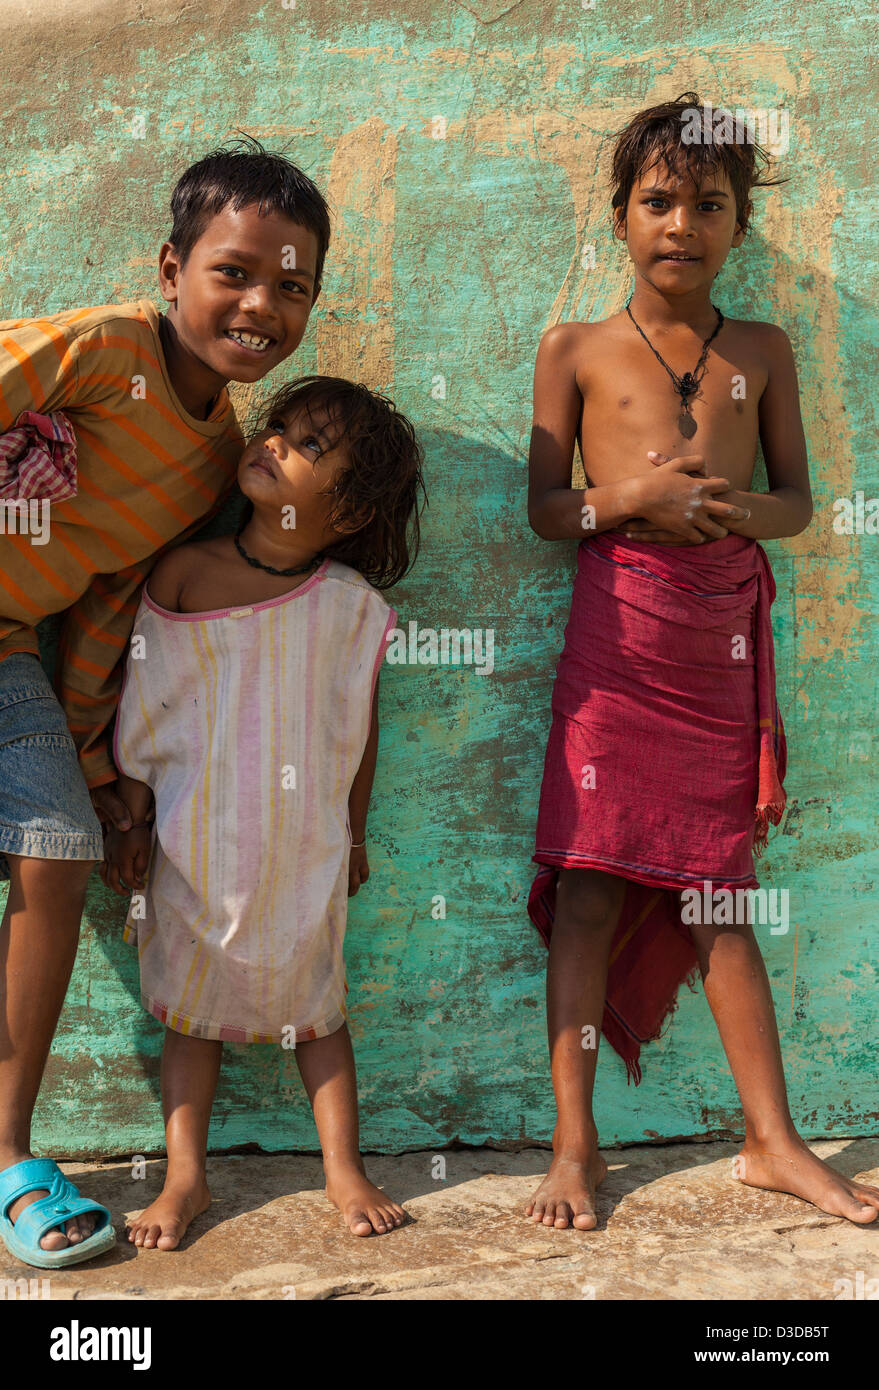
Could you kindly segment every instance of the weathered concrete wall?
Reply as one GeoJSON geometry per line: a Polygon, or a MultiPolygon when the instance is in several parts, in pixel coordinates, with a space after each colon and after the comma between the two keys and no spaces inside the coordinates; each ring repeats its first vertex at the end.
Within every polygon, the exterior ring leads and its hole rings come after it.
{"type": "MultiPolygon", "coordinates": [[[[155,261],[173,180],[192,159],[241,128],[284,150],[321,183],[336,214],[324,289],[305,342],[284,373],[318,370],[357,377],[391,393],[423,433],[431,501],[418,569],[392,597],[404,623],[495,628],[496,670],[389,667],[382,684],[382,744],[369,829],[372,880],[351,905],[347,954],[366,1147],[380,1150],[550,1138],[552,1115],[543,1015],[545,953],[524,911],[553,672],[569,604],[576,545],[539,542],[526,523],[526,466],[533,360],[541,332],[559,320],[600,317],[621,307],[629,288],[625,252],[609,235],[605,137],[638,108],[691,87],[716,103],[789,110],[791,184],[757,196],[755,231],[722,271],[718,298],[729,315],[779,321],[796,345],[817,512],[805,536],[767,544],[779,586],[774,612],[780,696],[790,742],[789,809],[762,865],[763,884],[790,889],[791,932],[762,935],[778,1013],[794,1111],[807,1136],[875,1131],[876,776],[878,537],[833,534],[833,499],[878,491],[870,431],[875,403],[876,242],[866,194],[877,159],[867,0],[827,7],[730,6],[665,0],[650,17],[635,3],[405,4],[210,4],[47,1],[27,12],[8,0],[0,6],[5,121],[0,308],[4,317],[155,294],[155,261]],[[432,894],[447,896],[448,919],[431,920],[432,894]],[[430,394],[436,373],[448,383],[445,401],[430,394]],[[596,268],[581,268],[586,243],[596,246],[596,268]]],[[[120,940],[125,908],[94,878],[78,961],[39,1114],[38,1144],[58,1153],[129,1153],[161,1145],[157,1063],[162,1029],[139,1007],[135,953],[120,940]]],[[[606,1142],[724,1132],[739,1125],[736,1095],[701,991],[684,997],[669,1034],[644,1052],[645,1082],[636,1092],[608,1050],[599,1069],[599,1121],[606,1142]]],[[[289,1052],[229,1046],[211,1143],[315,1148],[316,1134],[289,1052]]]]}

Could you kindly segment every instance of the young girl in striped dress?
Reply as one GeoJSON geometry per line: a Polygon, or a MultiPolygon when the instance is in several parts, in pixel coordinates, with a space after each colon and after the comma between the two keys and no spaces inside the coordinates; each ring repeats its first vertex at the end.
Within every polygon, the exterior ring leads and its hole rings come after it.
{"type": "Polygon", "coordinates": [[[323,1149],[327,1192],[355,1236],[386,1232],[402,1224],[404,1210],[367,1179],[359,1151],[355,1067],[346,1021],[343,945],[348,899],[368,877],[365,824],[378,747],[378,674],[396,613],[380,594],[404,576],[417,553],[422,454],[411,425],[385,397],[338,378],[307,377],[286,386],[269,402],[239,464],[238,483],[250,504],[236,534],[179,546],[160,559],[146,584],[131,639],[114,743],[120,790],[132,813],[133,829],[108,832],[102,874],[110,887],[133,896],[124,933],[138,944],[143,1005],[166,1026],[161,1078],[169,1163],[163,1192],[130,1227],[129,1239],[139,1246],[174,1249],[193,1218],[210,1205],[205,1166],[209,1121],[224,1040],[293,1045],[323,1149]]]}

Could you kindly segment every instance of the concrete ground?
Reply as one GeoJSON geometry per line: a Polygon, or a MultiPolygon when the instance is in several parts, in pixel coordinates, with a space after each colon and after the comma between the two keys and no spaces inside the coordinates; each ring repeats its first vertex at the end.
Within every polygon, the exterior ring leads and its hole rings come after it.
{"type": "MultiPolygon", "coordinates": [[[[591,1233],[537,1228],[520,1214],[548,1165],[548,1151],[449,1150],[367,1158],[369,1175],[408,1207],[412,1222],[387,1236],[358,1239],[349,1235],[323,1194],[320,1160],[311,1156],[244,1154],[212,1157],[208,1164],[213,1203],[174,1252],[138,1251],[124,1237],[124,1217],[139,1212],[159,1190],[165,1164],[150,1159],[145,1178],[134,1181],[129,1163],[64,1163],[63,1168],[85,1192],[110,1205],[120,1234],[116,1249],[94,1262],[54,1274],[19,1265],[0,1247],[0,1280],[48,1278],[39,1294],[55,1299],[227,1299],[649,1300],[836,1300],[850,1287],[854,1297],[879,1275],[879,1226],[860,1227],[822,1213],[796,1198],[745,1187],[731,1177],[731,1162],[739,1146],[732,1143],[689,1143],[604,1150],[611,1170],[601,1191],[599,1228],[591,1233]]],[[[817,1141],[811,1148],[849,1177],[879,1182],[879,1139],[817,1141]]]]}

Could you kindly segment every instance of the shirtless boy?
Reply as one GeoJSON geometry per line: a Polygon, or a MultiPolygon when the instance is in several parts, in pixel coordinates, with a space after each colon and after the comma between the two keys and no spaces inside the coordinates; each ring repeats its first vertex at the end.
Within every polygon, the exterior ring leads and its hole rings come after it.
{"type": "Polygon", "coordinates": [[[628,308],[599,323],[562,323],[544,334],[536,360],[529,496],[529,524],[545,540],[581,539],[572,610],[553,694],[553,720],[543,780],[529,913],[549,946],[547,996],[552,1077],[557,1107],[553,1164],[525,1211],[533,1221],[561,1229],[596,1227],[596,1189],[606,1174],[591,1104],[601,1030],[639,1080],[638,1046],[657,1034],[681,982],[697,964],[743,1107],[745,1142],[732,1170],[746,1184],[795,1194],[829,1213],[865,1224],[877,1218],[879,1188],[849,1180],[815,1157],[797,1133],[788,1106],[777,1028],[767,975],[750,920],[683,922],[681,892],[708,882],[713,890],[755,887],[752,858],[784,806],[785,735],[775,703],[769,606],[775,587],[759,540],[797,535],[810,524],[812,505],[793,353],[786,333],[773,323],[733,319],[715,308],[714,280],[732,249],[743,245],[764,153],[747,139],[686,145],[684,112],[700,105],[695,93],[638,114],[618,137],[613,162],[615,235],[626,243],[635,272],[628,308]],[[769,492],[751,491],[758,438],[766,464],[769,492]],[[574,439],[580,446],[588,487],[570,488],[574,439]]]}

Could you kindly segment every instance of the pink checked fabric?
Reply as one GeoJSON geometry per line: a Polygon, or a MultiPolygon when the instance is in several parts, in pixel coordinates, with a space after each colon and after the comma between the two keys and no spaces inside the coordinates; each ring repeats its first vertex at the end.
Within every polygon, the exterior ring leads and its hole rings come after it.
{"type": "Polygon", "coordinates": [[[12,428],[0,436],[0,499],[44,499],[59,501],[75,496],[77,491],[77,464],[75,435],[69,419],[61,412],[43,415],[30,411],[20,413],[12,428]]]}

